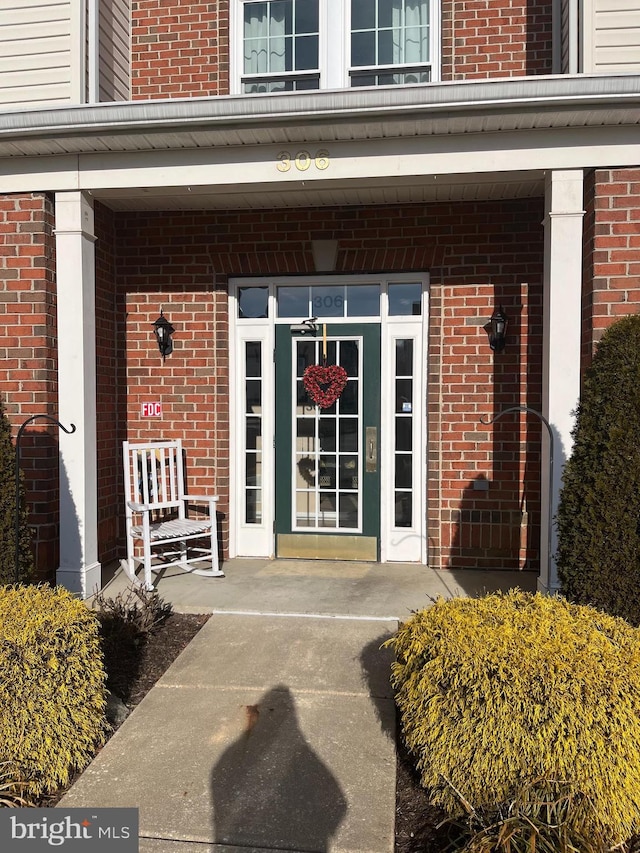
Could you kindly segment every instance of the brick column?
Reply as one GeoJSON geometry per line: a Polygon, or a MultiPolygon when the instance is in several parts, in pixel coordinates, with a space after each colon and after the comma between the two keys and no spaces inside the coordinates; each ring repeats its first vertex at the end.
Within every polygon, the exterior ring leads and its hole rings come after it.
{"type": "Polygon", "coordinates": [[[64,426],[74,423],[78,430],[72,435],[60,434],[60,566],[57,573],[57,582],[85,598],[101,587],[101,568],[97,555],[96,377],[94,213],[91,200],[80,191],[55,194],[58,309],[59,417],[64,426]]]}

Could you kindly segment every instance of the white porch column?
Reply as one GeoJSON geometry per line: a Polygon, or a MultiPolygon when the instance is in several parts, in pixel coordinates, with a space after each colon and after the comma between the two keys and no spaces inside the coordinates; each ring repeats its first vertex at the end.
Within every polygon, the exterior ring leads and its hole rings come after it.
{"type": "Polygon", "coordinates": [[[94,215],[92,200],[82,192],[58,192],[55,200],[57,284],[59,420],[65,425],[76,424],[76,432],[70,435],[60,432],[60,566],[57,572],[57,582],[83,598],[90,596],[101,584],[101,569],[97,555],[96,365],[95,340],[95,286],[94,215]]]}
{"type": "Polygon", "coordinates": [[[580,386],[581,309],[583,222],[583,170],[558,170],[547,173],[545,188],[545,236],[543,326],[543,413],[549,422],[554,438],[553,443],[554,463],[553,480],[550,484],[550,441],[543,430],[541,524],[541,568],[538,586],[542,591],[554,593],[559,587],[555,557],[557,549],[557,528],[555,524],[564,463],[571,453],[571,433],[574,423],[573,412],[578,402],[580,386]]]}

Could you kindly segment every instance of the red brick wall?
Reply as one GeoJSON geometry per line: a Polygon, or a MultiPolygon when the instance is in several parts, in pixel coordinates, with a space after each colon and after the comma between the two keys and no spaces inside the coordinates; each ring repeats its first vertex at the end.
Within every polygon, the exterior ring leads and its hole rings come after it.
{"type": "Polygon", "coordinates": [[[444,0],[442,7],[442,48],[443,52],[442,75],[445,80],[463,80],[545,74],[552,74],[552,0],[444,0]]]}
{"type": "Polygon", "coordinates": [[[542,200],[423,206],[270,211],[155,213],[120,214],[116,219],[118,254],[116,278],[126,312],[127,420],[129,438],[167,437],[183,437],[194,488],[213,488],[221,497],[220,510],[228,517],[228,387],[227,276],[313,273],[310,239],[339,239],[337,272],[370,272],[378,270],[431,270],[429,377],[429,496],[431,565],[456,567],[537,568],[539,501],[538,423],[506,419],[492,428],[479,426],[479,416],[491,416],[513,404],[540,408],[541,380],[542,200]],[[483,327],[497,305],[502,305],[510,319],[508,347],[500,356],[491,354],[483,327]],[[162,307],[176,329],[173,353],[163,365],[151,329],[162,307]],[[142,401],[161,401],[165,413],[161,422],[142,420],[139,407],[142,401]],[[490,480],[489,491],[473,491],[473,481],[482,476],[490,480]],[[525,466],[525,444],[529,441],[529,455],[525,466]]]}
{"type": "MultiPolygon", "coordinates": [[[[56,297],[54,279],[53,203],[45,194],[29,194],[0,196],[0,358],[3,368],[0,372],[0,392],[15,435],[23,422],[35,414],[57,415],[56,297]]],[[[24,471],[30,523],[34,533],[34,551],[39,578],[53,578],[58,565],[58,444],[57,429],[40,420],[27,427],[21,441],[21,466],[24,471]]]]}
{"type": "Polygon", "coordinates": [[[229,93],[229,0],[218,0],[214,2],[187,2],[183,0],[132,0],[131,58],[131,99],[183,98],[224,94],[229,93]]]}
{"type": "Polygon", "coordinates": [[[96,411],[97,415],[98,525],[98,559],[104,566],[121,557],[120,538],[123,528],[121,445],[126,433],[126,421],[122,406],[125,398],[120,389],[124,374],[122,363],[124,356],[124,319],[120,315],[116,292],[115,265],[115,231],[114,214],[107,208],[96,202],[94,211],[96,240],[95,246],[96,262],[96,368],[97,378],[96,411]]]}
{"type": "MultiPolygon", "coordinates": [[[[182,98],[225,94],[229,93],[229,0],[214,2],[186,2],[179,0],[135,0],[132,4],[132,99],[182,98]]],[[[551,74],[551,0],[442,0],[442,80],[457,80],[551,74]]]]}
{"type": "Polygon", "coordinates": [[[640,310],[640,167],[631,169],[595,170],[585,177],[584,271],[583,296],[583,342],[582,353],[583,367],[589,364],[596,345],[605,329],[620,316],[636,313],[640,310]]]}

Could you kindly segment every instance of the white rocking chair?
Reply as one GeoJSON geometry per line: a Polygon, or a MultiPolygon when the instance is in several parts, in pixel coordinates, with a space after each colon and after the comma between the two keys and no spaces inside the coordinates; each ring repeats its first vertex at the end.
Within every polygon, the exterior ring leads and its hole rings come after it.
{"type": "Polygon", "coordinates": [[[121,564],[131,582],[148,590],[153,590],[151,573],[175,566],[194,574],[209,577],[222,577],[225,573],[219,568],[216,506],[218,496],[192,495],[185,494],[182,446],[180,440],[146,443],[123,442],[124,481],[126,508],[127,559],[121,564]],[[136,577],[136,562],[142,562],[144,569],[144,582],[136,577]],[[142,543],[142,556],[136,556],[136,543],[142,543]],[[210,562],[210,569],[195,565],[204,561],[210,562]],[[199,548],[190,543],[199,539],[199,548]]]}

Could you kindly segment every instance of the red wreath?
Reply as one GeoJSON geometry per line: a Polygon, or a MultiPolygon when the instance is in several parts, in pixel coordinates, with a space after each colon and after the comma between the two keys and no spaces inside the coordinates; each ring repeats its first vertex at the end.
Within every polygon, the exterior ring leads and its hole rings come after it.
{"type": "Polygon", "coordinates": [[[323,366],[319,365],[311,365],[304,370],[303,377],[303,384],[308,394],[315,403],[323,409],[331,407],[340,396],[346,386],[348,378],[347,372],[343,367],[336,365],[323,366]]]}

